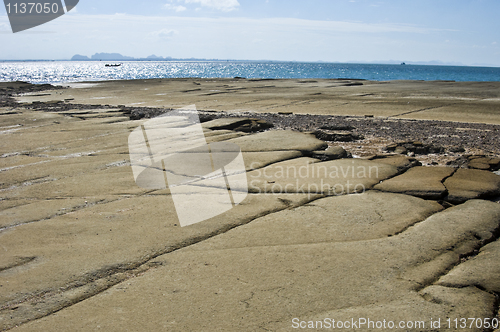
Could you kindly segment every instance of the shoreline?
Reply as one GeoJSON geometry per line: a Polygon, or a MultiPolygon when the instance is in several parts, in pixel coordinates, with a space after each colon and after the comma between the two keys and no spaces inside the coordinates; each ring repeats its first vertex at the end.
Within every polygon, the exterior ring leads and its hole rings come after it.
{"type": "MultiPolygon", "coordinates": [[[[223,87],[228,91],[209,91],[205,93],[201,87],[208,82],[201,79],[175,79],[125,80],[76,83],[67,89],[62,86],[39,85],[12,83],[0,83],[0,87],[13,84],[11,107],[24,107],[29,109],[65,112],[100,109],[118,112],[133,119],[151,118],[183,105],[144,106],[136,101],[146,98],[139,93],[150,89],[167,91],[156,95],[173,95],[177,102],[178,94],[189,95],[184,98],[207,98],[207,94],[226,99],[222,110],[198,108],[202,122],[227,117],[247,117],[261,119],[273,124],[275,129],[294,130],[302,132],[314,132],[329,124],[334,124],[334,129],[346,135],[347,139],[340,138],[340,141],[332,141],[329,145],[339,145],[352,153],[355,157],[368,158],[381,154],[390,154],[386,147],[396,143],[420,142],[429,147],[444,148],[438,153],[415,154],[408,151],[409,155],[416,158],[425,165],[456,165],[455,161],[464,156],[479,156],[500,157],[500,148],[497,143],[500,136],[500,92],[497,92],[499,98],[488,96],[492,105],[499,108],[490,123],[470,122],[446,119],[447,114],[441,114],[440,119],[417,118],[418,112],[407,112],[404,117],[385,116],[378,114],[322,114],[306,104],[319,101],[311,98],[311,91],[316,89],[309,85],[318,85],[320,89],[326,89],[320,84],[337,84],[334,89],[344,89],[339,95],[355,106],[360,104],[359,99],[370,97],[365,94],[352,94],[349,89],[392,87],[387,91],[378,91],[379,95],[372,94],[379,104],[384,102],[400,104],[401,99],[411,102],[436,103],[436,92],[428,92],[428,86],[445,85],[444,97],[452,98],[463,93],[465,99],[472,99],[483,93],[477,90],[486,84],[477,82],[471,84],[441,81],[437,82],[405,81],[383,83],[363,80],[341,79],[332,80],[256,79],[232,78],[234,79],[212,79],[207,81],[223,87]],[[238,91],[245,90],[245,84],[250,85],[265,101],[271,98],[258,89],[270,90],[272,97],[283,93],[286,98],[293,98],[295,93],[295,103],[301,103],[305,113],[291,111],[289,105],[266,108],[266,104],[260,109],[231,109],[238,101],[238,91]],[[108,104],[105,96],[121,92],[127,94],[128,104],[108,104]],[[403,96],[390,100],[382,94],[394,94],[398,89],[403,96]],[[411,91],[407,85],[426,87],[427,91],[411,91]],[[465,91],[453,92],[453,85],[465,91]],[[186,85],[194,88],[185,89],[186,85]],[[358,137],[363,139],[351,139],[358,137]]],[[[319,103],[324,101],[334,104],[339,103],[333,96],[331,100],[320,99],[319,103]]],[[[322,92],[312,95],[321,96],[322,92]]]]}
{"type": "Polygon", "coordinates": [[[332,79],[249,79],[236,77],[234,78],[187,78],[131,80],[86,81],[76,83],[58,84],[57,88],[71,87],[59,95],[35,96],[24,95],[17,101],[30,103],[37,101],[45,102],[57,100],[70,103],[111,105],[135,107],[176,108],[195,103],[198,109],[237,112],[247,111],[262,112],[291,112],[295,114],[319,114],[357,116],[369,115],[392,118],[440,120],[472,123],[500,124],[500,82],[484,82],[426,81],[410,80],[376,81],[344,78],[332,79]]]}
{"type": "Polygon", "coordinates": [[[152,78],[163,79],[182,78],[207,79],[230,78],[241,76],[250,79],[268,78],[273,79],[362,79],[375,81],[411,80],[473,82],[499,82],[500,70],[498,66],[442,64],[438,63],[404,63],[398,61],[391,63],[365,63],[302,61],[242,60],[192,59],[174,59],[177,61],[160,61],[141,59],[102,59],[85,61],[57,60],[19,60],[18,62],[4,61],[4,65],[7,69],[5,77],[37,83],[62,84],[68,84],[86,81],[97,81],[115,79],[147,79],[152,78]],[[44,80],[44,77],[53,78],[54,70],[46,70],[39,65],[37,78],[17,72],[15,68],[8,69],[9,65],[13,67],[18,63],[46,63],[48,67],[52,63],[64,64],[69,70],[55,75],[59,81],[48,79],[44,80]],[[118,70],[103,70],[105,63],[120,63],[126,68],[118,70]],[[86,76],[82,76],[80,70],[75,67],[88,66],[86,76]],[[151,63],[158,67],[156,71],[150,69],[151,63]],[[245,68],[234,68],[240,66],[245,68]]]}

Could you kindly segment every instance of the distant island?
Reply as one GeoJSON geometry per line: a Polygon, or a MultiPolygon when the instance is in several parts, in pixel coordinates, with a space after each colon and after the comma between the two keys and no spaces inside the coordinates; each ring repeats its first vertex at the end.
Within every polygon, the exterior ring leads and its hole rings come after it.
{"type": "MultiPolygon", "coordinates": [[[[165,57],[153,54],[144,58],[137,58],[123,55],[119,53],[96,53],[89,57],[84,55],[76,54],[69,61],[121,61],[119,62],[126,61],[211,61],[224,62],[228,61],[235,62],[298,62],[296,61],[264,60],[218,59],[194,58],[174,58],[169,56],[165,57]]],[[[372,64],[390,64],[399,65],[403,64],[410,65],[426,65],[449,66],[464,66],[464,64],[456,62],[428,61],[406,61],[406,62],[399,60],[380,60],[378,61],[357,61],[335,62],[315,61],[319,63],[323,62],[328,63],[372,64]]],[[[490,66],[483,64],[475,64],[472,66],[490,66]]]]}
{"type": "Polygon", "coordinates": [[[178,59],[167,56],[168,57],[157,56],[153,54],[145,58],[136,58],[128,56],[123,55],[118,53],[96,53],[90,57],[83,55],[77,54],[72,57],[70,61],[177,61],[181,60],[196,61],[228,61],[226,60],[212,59],[208,59],[188,58],[178,59]]]}

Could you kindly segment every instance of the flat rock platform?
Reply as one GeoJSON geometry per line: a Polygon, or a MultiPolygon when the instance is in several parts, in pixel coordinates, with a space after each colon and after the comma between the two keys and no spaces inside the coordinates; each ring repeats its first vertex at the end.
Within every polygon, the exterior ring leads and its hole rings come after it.
{"type": "Polygon", "coordinates": [[[182,79],[141,82],[81,83],[66,89],[51,89],[21,94],[13,89],[17,102],[5,102],[0,109],[0,331],[296,331],[303,327],[329,330],[329,324],[345,330],[385,331],[393,324],[403,331],[463,331],[454,319],[476,318],[469,331],[491,331],[483,323],[498,321],[500,286],[500,177],[497,171],[494,151],[481,157],[485,169],[463,166],[425,166],[408,154],[381,153],[370,157],[353,158],[336,142],[319,139],[312,131],[284,129],[260,118],[224,117],[201,119],[207,143],[225,142],[237,144],[242,152],[248,187],[230,189],[249,193],[245,199],[227,212],[193,225],[181,228],[170,189],[143,189],[134,182],[127,143],[130,133],[150,119],[131,120],[130,106],[172,108],[193,104],[203,111],[299,113],[386,117],[484,123],[492,126],[491,136],[500,121],[498,83],[407,82],[374,82],[351,80],[306,80],[182,79]]]}

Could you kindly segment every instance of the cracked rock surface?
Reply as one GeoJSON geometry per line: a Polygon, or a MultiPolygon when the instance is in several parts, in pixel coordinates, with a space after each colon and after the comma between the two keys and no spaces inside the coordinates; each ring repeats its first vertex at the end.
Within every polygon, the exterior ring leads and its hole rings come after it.
{"type": "MultiPolygon", "coordinates": [[[[425,325],[405,330],[412,331],[441,331],[447,318],[498,318],[500,283],[500,204],[492,200],[500,194],[500,177],[490,171],[419,166],[412,157],[390,156],[369,159],[351,158],[322,161],[318,156],[330,145],[310,134],[276,129],[259,120],[223,119],[204,126],[206,141],[238,143],[243,152],[248,185],[249,194],[243,202],[226,213],[191,226],[180,227],[170,189],[142,189],[135,184],[128,155],[127,136],[147,119],[133,120],[117,109],[78,109],[59,112],[10,106],[0,108],[0,275],[0,331],[292,331],[292,320],[321,321],[327,318],[345,322],[363,317],[375,321],[423,321],[425,325]],[[441,321],[441,329],[432,328],[430,320],[441,321]]],[[[473,326],[470,331],[484,331],[473,326]]]]}

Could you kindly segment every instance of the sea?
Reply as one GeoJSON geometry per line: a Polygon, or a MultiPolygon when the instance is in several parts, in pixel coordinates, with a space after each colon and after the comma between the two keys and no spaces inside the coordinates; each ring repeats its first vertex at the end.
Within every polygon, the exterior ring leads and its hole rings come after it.
{"type": "Polygon", "coordinates": [[[60,84],[87,81],[148,79],[157,78],[185,78],[189,77],[204,78],[229,78],[236,77],[270,79],[334,79],[343,78],[382,81],[398,80],[451,81],[500,81],[500,67],[444,66],[437,65],[385,64],[316,63],[305,62],[235,61],[130,61],[122,62],[120,66],[110,67],[105,64],[119,64],[114,62],[96,61],[1,61],[0,66],[0,82],[11,81],[23,81],[38,84],[60,84]]]}

